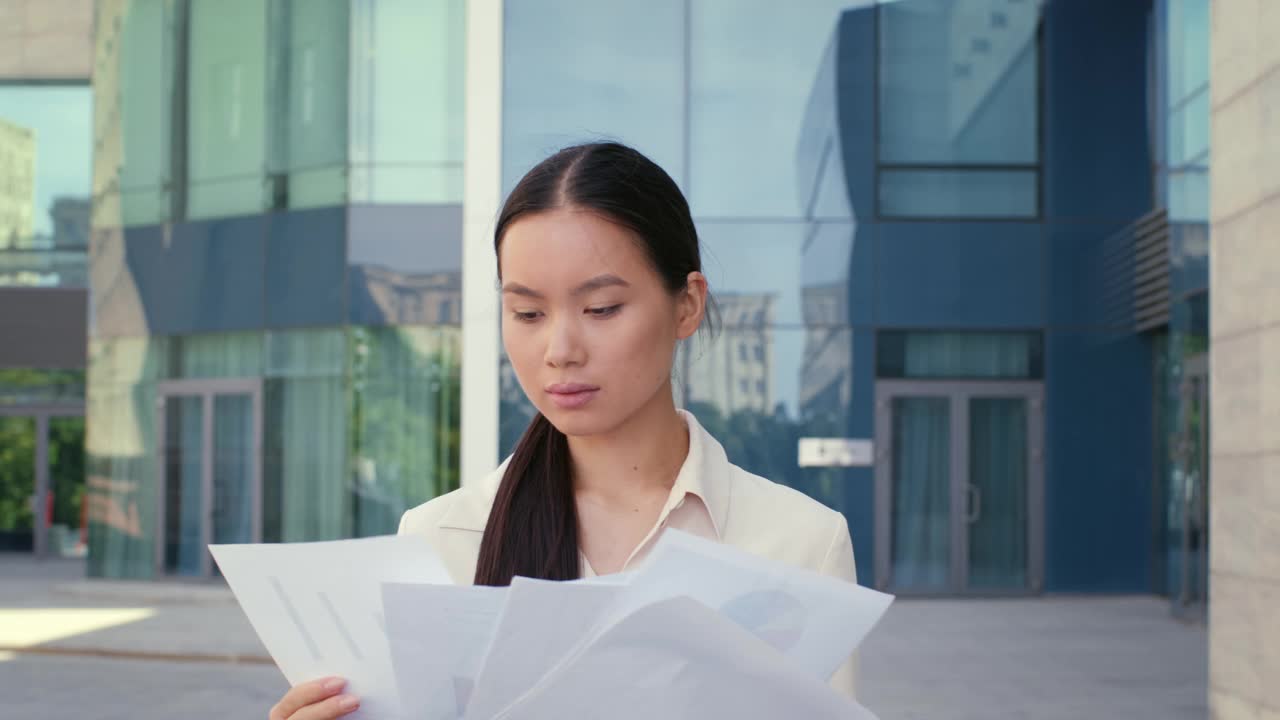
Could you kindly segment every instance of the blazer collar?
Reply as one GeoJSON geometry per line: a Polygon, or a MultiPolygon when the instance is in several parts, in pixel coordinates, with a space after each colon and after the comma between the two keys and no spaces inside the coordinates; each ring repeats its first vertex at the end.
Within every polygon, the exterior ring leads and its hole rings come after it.
{"type": "MultiPolygon", "coordinates": [[[[680,416],[685,420],[689,433],[689,452],[677,475],[668,504],[669,510],[690,494],[697,496],[706,507],[718,537],[722,538],[729,509],[733,472],[722,445],[705,430],[691,413],[679,409],[680,416]]],[[[498,488],[510,458],[473,486],[463,488],[439,520],[438,527],[480,532],[484,531],[498,488]]]]}

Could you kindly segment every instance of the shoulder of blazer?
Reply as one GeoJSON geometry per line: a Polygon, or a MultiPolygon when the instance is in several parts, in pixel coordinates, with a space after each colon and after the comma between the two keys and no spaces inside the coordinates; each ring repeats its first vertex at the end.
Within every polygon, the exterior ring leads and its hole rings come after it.
{"type": "Polygon", "coordinates": [[[438,529],[451,529],[483,533],[497,490],[506,468],[506,461],[496,469],[478,481],[435,498],[405,512],[400,523],[400,533],[433,533],[438,529]]]}

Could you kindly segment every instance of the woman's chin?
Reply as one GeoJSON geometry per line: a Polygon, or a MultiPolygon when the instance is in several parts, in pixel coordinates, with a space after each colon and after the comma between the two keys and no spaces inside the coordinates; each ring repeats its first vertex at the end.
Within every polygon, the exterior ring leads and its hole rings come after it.
{"type": "Polygon", "coordinates": [[[568,437],[583,437],[596,435],[606,432],[611,428],[611,424],[597,413],[587,408],[568,410],[553,407],[545,409],[543,413],[555,428],[568,437]]]}

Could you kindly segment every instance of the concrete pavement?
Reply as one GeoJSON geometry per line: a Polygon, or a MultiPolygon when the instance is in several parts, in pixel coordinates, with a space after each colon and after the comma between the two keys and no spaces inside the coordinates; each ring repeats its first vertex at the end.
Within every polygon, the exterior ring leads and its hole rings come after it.
{"type": "MultiPolygon", "coordinates": [[[[861,682],[863,702],[884,720],[1007,718],[1059,719],[1089,717],[1144,719],[1206,718],[1206,629],[1171,619],[1164,600],[1152,597],[1051,597],[1022,600],[900,600],[863,645],[861,682]]],[[[38,563],[23,556],[0,556],[0,649],[0,696],[14,717],[131,719],[261,717],[286,687],[227,589],[219,584],[85,581],[82,562],[38,563]]]]}

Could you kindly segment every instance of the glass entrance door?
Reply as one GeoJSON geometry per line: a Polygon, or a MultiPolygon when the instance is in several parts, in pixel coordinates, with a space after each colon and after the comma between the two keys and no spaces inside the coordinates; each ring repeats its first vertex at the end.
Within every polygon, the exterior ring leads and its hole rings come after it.
{"type": "Polygon", "coordinates": [[[977,383],[881,382],[877,392],[877,437],[881,450],[877,460],[877,586],[901,593],[951,594],[958,593],[1009,594],[1037,592],[1041,588],[1042,544],[1041,386],[1037,383],[977,383]]]}
{"type": "Polygon", "coordinates": [[[162,472],[159,513],[161,541],[157,550],[157,564],[160,575],[206,577],[217,572],[206,546],[212,543],[247,543],[261,540],[261,482],[260,478],[261,392],[258,381],[218,381],[165,382],[160,387],[159,420],[162,436],[160,467],[162,472]]]}

